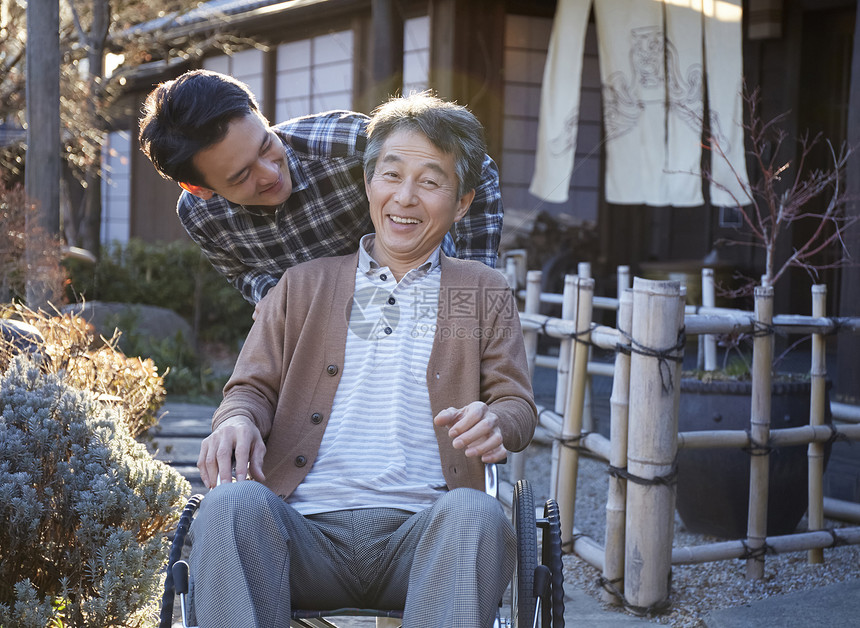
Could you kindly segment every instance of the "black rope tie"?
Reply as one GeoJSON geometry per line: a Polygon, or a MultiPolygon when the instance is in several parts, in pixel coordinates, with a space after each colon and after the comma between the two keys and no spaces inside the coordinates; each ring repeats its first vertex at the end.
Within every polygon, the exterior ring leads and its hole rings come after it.
{"type": "Polygon", "coordinates": [[[617,587],[623,581],[623,577],[616,578],[611,580],[601,575],[598,578],[598,584],[602,589],[621,600],[624,600],[623,592],[617,587]]]}
{"type": "Polygon", "coordinates": [[[588,436],[591,432],[584,432],[577,435],[564,438],[557,438],[556,441],[560,443],[560,445],[566,448],[584,452],[588,451],[587,448],[579,444],[582,440],[588,436]]]}
{"type": "Polygon", "coordinates": [[[838,441],[847,442],[853,446],[853,442],[848,436],[841,432],[834,426],[832,424],[827,426],[830,431],[830,435],[828,439],[824,444],[826,446],[831,445],[838,441]]]}
{"type": "Polygon", "coordinates": [[[574,552],[574,545],[576,541],[580,538],[588,536],[583,532],[579,532],[572,535],[570,540],[562,543],[562,551],[569,554],[574,552]]]}
{"type": "Polygon", "coordinates": [[[624,609],[637,616],[641,617],[652,616],[664,613],[671,608],[671,593],[672,573],[670,569],[668,576],[668,586],[669,594],[666,598],[646,607],[631,604],[625,597],[623,593],[618,586],[624,579],[620,578],[610,580],[601,575],[597,580],[600,587],[620,600],[621,604],[624,609]]]}
{"type": "Polygon", "coordinates": [[[652,357],[658,359],[658,367],[661,379],[661,386],[664,394],[670,393],[673,389],[672,372],[669,362],[683,363],[683,351],[686,344],[686,335],[683,326],[679,331],[677,340],[674,346],[664,349],[656,349],[647,347],[634,340],[630,334],[619,330],[619,331],[630,343],[630,352],[648,357],[652,357]]]}
{"type": "Polygon", "coordinates": [[[830,528],[831,529],[824,530],[829,533],[832,539],[831,544],[827,547],[830,549],[845,545],[848,543],[839,537],[835,529],[830,528]]]}
{"type": "Polygon", "coordinates": [[[752,323],[753,329],[751,335],[754,338],[772,336],[776,334],[776,327],[771,324],[767,324],[757,320],[753,320],[752,323]]]}
{"type": "Polygon", "coordinates": [[[822,335],[826,336],[835,335],[841,332],[847,325],[849,319],[841,317],[827,317],[833,327],[826,333],[822,335]]]}
{"type": "Polygon", "coordinates": [[[759,547],[754,549],[750,548],[746,539],[740,539],[745,551],[740,557],[742,559],[753,559],[757,562],[763,563],[765,555],[769,553],[774,554],[776,553],[774,549],[766,543],[759,547]]]}
{"type": "Polygon", "coordinates": [[[746,432],[750,445],[746,447],[740,448],[751,456],[765,456],[770,454],[774,447],[767,443],[758,443],[753,437],[750,429],[747,429],[746,432]]]}
{"type": "Polygon", "coordinates": [[[677,482],[678,468],[677,461],[674,461],[669,472],[665,475],[652,478],[645,478],[630,473],[626,467],[622,468],[609,465],[608,471],[609,475],[616,478],[628,480],[640,485],[649,486],[654,486],[658,485],[665,486],[672,486],[677,482]]]}

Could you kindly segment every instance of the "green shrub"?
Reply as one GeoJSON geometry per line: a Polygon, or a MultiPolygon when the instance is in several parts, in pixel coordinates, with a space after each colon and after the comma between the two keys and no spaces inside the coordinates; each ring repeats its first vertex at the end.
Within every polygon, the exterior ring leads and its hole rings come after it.
{"type": "Polygon", "coordinates": [[[60,373],[46,373],[26,358],[19,355],[0,378],[0,625],[24,628],[52,626],[96,627],[101,628],[150,626],[156,623],[159,592],[168,550],[166,531],[171,528],[190,486],[174,469],[152,458],[143,445],[135,441],[116,409],[97,401],[92,393],[76,390],[60,373]]]}
{"type": "Polygon", "coordinates": [[[197,246],[190,242],[148,243],[133,238],[126,244],[115,243],[102,249],[100,261],[93,267],[74,260],[66,260],[70,281],[68,299],[73,302],[81,299],[146,304],[172,309],[188,321],[200,340],[234,343],[245,338],[252,323],[253,308],[229,282],[216,272],[197,246]]]}

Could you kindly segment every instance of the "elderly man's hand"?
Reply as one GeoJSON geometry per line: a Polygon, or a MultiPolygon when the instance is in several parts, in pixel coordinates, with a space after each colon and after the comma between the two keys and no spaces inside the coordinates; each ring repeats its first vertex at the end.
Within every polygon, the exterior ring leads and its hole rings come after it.
{"type": "Polygon", "coordinates": [[[238,481],[248,479],[248,473],[253,478],[261,481],[265,479],[262,469],[263,460],[266,448],[259,430],[249,418],[235,415],[221,423],[216,430],[202,442],[197,464],[203,483],[209,488],[214,488],[217,484],[231,481],[233,461],[235,458],[236,476],[238,481]]]}
{"type": "Polygon", "coordinates": [[[438,413],[434,419],[435,425],[448,427],[448,435],[452,438],[454,449],[465,449],[465,454],[470,457],[480,457],[483,463],[500,462],[506,458],[507,452],[503,445],[502,435],[498,425],[498,417],[482,402],[473,402],[462,408],[449,408],[438,413]]]}

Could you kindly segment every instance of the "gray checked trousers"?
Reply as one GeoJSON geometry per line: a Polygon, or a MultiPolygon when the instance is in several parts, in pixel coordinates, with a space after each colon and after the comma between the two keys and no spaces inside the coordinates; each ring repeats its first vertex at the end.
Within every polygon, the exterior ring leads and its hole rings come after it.
{"type": "Polygon", "coordinates": [[[404,610],[403,628],[475,628],[492,625],[499,602],[512,575],[516,552],[515,532],[498,501],[478,490],[459,488],[443,494],[433,506],[417,514],[394,509],[348,510],[304,517],[258,482],[246,481],[218,486],[204,498],[189,534],[192,545],[190,556],[192,607],[200,628],[287,628],[291,607],[318,610],[347,607],[404,610]]]}

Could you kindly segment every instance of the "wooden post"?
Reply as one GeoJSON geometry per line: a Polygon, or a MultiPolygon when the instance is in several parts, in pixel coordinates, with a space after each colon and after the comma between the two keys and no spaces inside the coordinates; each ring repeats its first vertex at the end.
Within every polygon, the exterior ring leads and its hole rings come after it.
{"type": "MultiPolygon", "coordinates": [[[[572,347],[574,342],[572,338],[563,338],[560,344],[558,361],[554,412],[560,416],[564,416],[568,387],[571,375],[573,355],[572,347]]],[[[561,318],[567,320],[574,320],[578,306],[577,275],[565,275],[564,283],[561,318]]],[[[550,495],[557,500],[559,455],[560,444],[558,439],[554,439],[552,446],[550,486],[550,495]]]]}
{"type": "Polygon", "coordinates": [[[28,243],[26,254],[29,269],[27,279],[27,304],[31,309],[38,310],[46,306],[49,289],[41,272],[41,252],[32,250],[31,242],[35,245],[47,237],[59,235],[59,207],[61,164],[60,114],[59,109],[60,95],[59,0],[27,2],[26,91],[27,140],[25,179],[25,193],[28,201],[36,204],[35,216],[28,212],[26,228],[28,243]]]}
{"type": "Polygon", "coordinates": [[[770,428],[772,380],[773,345],[772,323],[773,319],[773,287],[768,285],[755,288],[755,308],[756,324],[754,330],[754,341],[750,429],[751,441],[749,511],[748,515],[747,544],[751,554],[746,563],[746,578],[751,579],[761,579],[764,574],[764,556],[767,527],[767,513],[770,457],[768,447],[770,428]]]}
{"type": "MultiPolygon", "coordinates": [[[[808,449],[808,464],[809,468],[808,487],[808,531],[814,531],[824,529],[823,481],[825,445],[819,442],[810,442],[808,449]]],[[[810,416],[810,426],[824,426],[825,416],[826,373],[825,344],[823,335],[815,332],[812,336],[810,416]]],[[[826,314],[826,300],[827,290],[825,285],[813,285],[812,290],[812,316],[823,318],[826,314]]],[[[808,550],[808,560],[809,564],[819,564],[824,562],[823,549],[819,548],[808,550]]]]}
{"type": "MultiPolygon", "coordinates": [[[[705,268],[702,271],[702,303],[703,307],[715,307],[715,290],[714,273],[713,269],[705,268]]],[[[712,334],[705,334],[703,337],[704,353],[704,371],[712,371],[716,369],[716,337],[712,334]]]]}
{"type": "Polygon", "coordinates": [[[561,527],[562,547],[567,551],[572,551],[576,486],[578,470],[578,439],[582,432],[582,416],[587,375],[587,363],[592,315],[594,280],[577,277],[578,303],[575,322],[575,332],[579,339],[572,344],[573,358],[571,380],[569,387],[561,435],[562,443],[559,454],[559,474],[558,501],[561,527]]]}
{"type": "Polygon", "coordinates": [[[681,287],[678,281],[657,281],[635,278],[633,287],[632,344],[630,367],[628,470],[631,479],[627,484],[627,502],[624,594],[628,604],[642,609],[662,605],[668,600],[674,521],[675,486],[673,476],[676,470],[678,410],[680,395],[680,364],[677,360],[683,356],[683,346],[679,346],[679,335],[683,324],[684,310],[681,287]]]}
{"type": "Polygon", "coordinates": [[[402,92],[403,86],[403,70],[404,26],[402,9],[396,0],[371,0],[372,37],[371,64],[373,86],[372,87],[372,106],[374,107],[386,101],[391,97],[402,92]]]}
{"type": "MultiPolygon", "coordinates": [[[[541,271],[535,271],[527,272],[526,281],[526,297],[524,307],[524,312],[530,314],[538,314],[540,307],[541,271]]],[[[529,368],[530,378],[533,382],[538,340],[538,330],[524,330],[523,334],[529,368]]],[[[508,456],[509,479],[512,484],[519,480],[524,478],[525,470],[525,452],[511,452],[508,456]]]]}
{"type": "MultiPolygon", "coordinates": [[[[603,578],[618,591],[623,591],[626,499],[627,485],[626,480],[616,475],[610,474],[606,510],[606,518],[603,578]]],[[[616,469],[627,468],[630,354],[623,351],[616,351],[612,390],[610,400],[610,455],[609,464],[616,469]]],[[[627,289],[619,293],[619,304],[617,320],[617,329],[628,336],[631,330],[633,299],[632,292],[627,289]]],[[[604,601],[618,605],[621,601],[617,595],[604,588],[602,595],[604,601]]]]}

